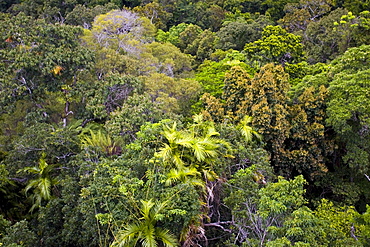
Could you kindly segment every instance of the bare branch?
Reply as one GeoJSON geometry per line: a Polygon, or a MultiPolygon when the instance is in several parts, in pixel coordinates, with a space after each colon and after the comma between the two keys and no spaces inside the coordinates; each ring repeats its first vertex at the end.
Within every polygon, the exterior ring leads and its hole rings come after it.
{"type": "Polygon", "coordinates": [[[227,221],[225,222],[221,222],[207,223],[203,225],[206,226],[212,226],[220,228],[224,231],[231,233],[233,231],[230,229],[226,229],[221,225],[227,225],[234,224],[234,222],[232,221],[227,221]]]}

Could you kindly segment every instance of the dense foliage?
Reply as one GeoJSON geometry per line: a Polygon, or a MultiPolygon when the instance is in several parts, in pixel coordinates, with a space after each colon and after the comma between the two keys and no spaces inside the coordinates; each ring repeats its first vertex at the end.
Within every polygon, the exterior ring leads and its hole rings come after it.
{"type": "Polygon", "coordinates": [[[185,246],[370,246],[370,59],[370,1],[294,0],[178,1],[104,0],[82,1],[31,0],[13,1],[5,0],[0,5],[0,246],[24,247],[41,246],[185,246]]]}

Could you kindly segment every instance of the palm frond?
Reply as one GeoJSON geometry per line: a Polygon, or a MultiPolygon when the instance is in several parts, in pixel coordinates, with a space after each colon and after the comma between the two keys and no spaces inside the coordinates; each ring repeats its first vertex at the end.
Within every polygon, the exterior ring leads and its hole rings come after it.
{"type": "MultiPolygon", "coordinates": [[[[125,227],[125,229],[119,232],[118,235],[117,239],[112,243],[112,246],[123,246],[121,247],[130,246],[131,241],[132,242],[136,242],[138,241],[138,237],[142,229],[142,226],[133,223],[125,227]]],[[[135,246],[135,243],[134,245],[131,246],[135,246]]]]}
{"type": "Polygon", "coordinates": [[[207,128],[206,137],[220,136],[219,135],[221,134],[215,130],[214,126],[208,126],[207,128]]]}
{"type": "Polygon", "coordinates": [[[231,144],[227,141],[219,138],[211,137],[208,139],[212,140],[210,141],[218,145],[218,149],[219,148],[222,146],[229,150],[233,149],[231,148],[231,144]]]}
{"type": "Polygon", "coordinates": [[[83,122],[85,120],[81,119],[78,120],[74,119],[73,119],[69,124],[67,127],[68,127],[68,131],[69,130],[81,131],[83,127],[82,128],[83,122]]]}
{"type": "Polygon", "coordinates": [[[145,229],[145,231],[141,233],[142,237],[142,246],[145,247],[154,247],[158,246],[156,239],[155,233],[155,229],[153,225],[148,225],[145,229]]]}
{"type": "Polygon", "coordinates": [[[214,171],[210,170],[203,170],[203,173],[206,179],[210,181],[213,181],[217,179],[218,177],[218,176],[214,171]]]}
{"type": "Polygon", "coordinates": [[[41,197],[45,200],[50,200],[51,198],[51,180],[48,178],[40,178],[39,180],[38,178],[38,183],[37,187],[40,193],[41,197]]]}
{"type": "Polygon", "coordinates": [[[207,157],[206,154],[207,151],[205,147],[202,143],[198,142],[195,142],[192,146],[193,152],[195,157],[199,162],[203,162],[206,158],[207,157]]]}
{"type": "Polygon", "coordinates": [[[177,124],[175,121],[172,126],[172,127],[167,126],[169,125],[164,125],[164,129],[163,134],[165,137],[169,142],[170,143],[175,142],[173,141],[177,138],[177,134],[178,135],[176,130],[177,128],[177,124]]]}
{"type": "Polygon", "coordinates": [[[32,188],[37,188],[38,186],[38,179],[32,179],[34,180],[30,180],[25,188],[25,192],[27,196],[28,191],[32,188]]]}
{"type": "Polygon", "coordinates": [[[218,153],[217,151],[218,145],[212,142],[212,140],[205,138],[201,140],[200,140],[193,144],[192,149],[193,147],[194,155],[199,162],[205,162],[207,163],[212,160],[216,157],[218,153]]]}
{"type": "Polygon", "coordinates": [[[173,155],[172,160],[173,162],[176,166],[177,167],[179,168],[184,166],[185,163],[184,162],[180,153],[175,153],[177,154],[173,155]]]}
{"type": "Polygon", "coordinates": [[[195,123],[199,124],[203,122],[203,115],[201,114],[196,114],[198,115],[194,115],[193,118],[194,123],[195,123]]]}
{"type": "Polygon", "coordinates": [[[165,246],[176,246],[170,243],[177,243],[175,238],[167,231],[161,229],[156,226],[157,221],[162,218],[160,213],[163,209],[167,202],[161,203],[155,203],[151,200],[146,201],[142,200],[141,201],[140,213],[142,217],[138,219],[138,222],[127,225],[124,230],[118,232],[118,236],[111,246],[130,246],[135,247],[137,243],[141,243],[142,246],[149,247],[154,247],[158,246],[158,241],[162,241],[165,246]]]}
{"type": "Polygon", "coordinates": [[[239,122],[244,125],[250,125],[248,124],[252,123],[253,119],[254,118],[248,115],[245,115],[241,121],[239,122]]]}
{"type": "Polygon", "coordinates": [[[175,141],[175,145],[176,144],[186,148],[191,148],[192,143],[193,143],[194,139],[190,134],[184,133],[183,133],[180,138],[175,141]]]}
{"type": "Polygon", "coordinates": [[[42,170],[38,167],[26,167],[22,169],[16,172],[18,173],[23,171],[25,172],[29,172],[35,174],[39,174],[41,171],[42,170]]]}
{"type": "Polygon", "coordinates": [[[240,128],[241,133],[245,138],[246,142],[248,142],[248,143],[252,141],[253,135],[253,131],[252,127],[244,125],[243,124],[240,128]]]}
{"type": "Polygon", "coordinates": [[[262,139],[262,135],[261,135],[250,126],[249,127],[250,122],[251,124],[253,119],[251,116],[246,115],[240,122],[238,126],[237,127],[240,131],[243,136],[244,136],[247,143],[252,142],[253,138],[254,137],[256,137],[260,142],[262,139]]]}
{"type": "Polygon", "coordinates": [[[84,135],[81,138],[81,143],[82,147],[90,147],[88,146],[96,147],[100,148],[100,149],[108,154],[113,154],[115,149],[118,145],[117,144],[110,136],[110,135],[101,130],[96,131],[90,130],[90,136],[84,135]]]}
{"type": "Polygon", "coordinates": [[[32,213],[35,209],[41,206],[41,203],[42,199],[40,195],[38,194],[34,194],[32,197],[31,195],[32,203],[33,204],[29,211],[30,212],[32,213]]]}
{"type": "Polygon", "coordinates": [[[169,161],[170,160],[171,160],[172,153],[172,149],[168,144],[164,143],[163,145],[156,154],[156,156],[162,159],[165,163],[169,161]]]}
{"type": "Polygon", "coordinates": [[[167,247],[172,247],[177,246],[178,243],[176,239],[173,235],[169,233],[169,231],[158,227],[158,228],[154,229],[156,230],[155,234],[160,241],[167,247]]]}
{"type": "Polygon", "coordinates": [[[25,189],[26,196],[30,189],[33,189],[33,195],[31,196],[34,203],[30,210],[30,212],[41,205],[41,200],[50,200],[52,196],[51,195],[51,188],[57,181],[51,178],[50,174],[55,165],[48,165],[45,159],[46,154],[43,153],[39,161],[38,166],[32,167],[27,167],[21,170],[22,171],[31,172],[29,173],[37,174],[37,177],[29,181],[25,189]],[[34,199],[37,198],[37,200],[34,199]]]}
{"type": "Polygon", "coordinates": [[[141,205],[140,211],[142,215],[144,220],[151,221],[152,221],[151,209],[152,209],[155,204],[151,200],[147,201],[141,200],[142,206],[141,205]]]}
{"type": "Polygon", "coordinates": [[[45,161],[46,155],[43,151],[42,156],[39,161],[39,166],[41,173],[45,171],[44,170],[48,167],[48,163],[45,161]]]}
{"type": "Polygon", "coordinates": [[[167,178],[165,183],[167,186],[173,184],[178,181],[184,183],[188,183],[197,186],[203,187],[204,185],[203,181],[196,178],[200,176],[200,174],[195,167],[188,168],[185,168],[184,166],[184,169],[171,169],[169,173],[167,174],[167,178]]]}

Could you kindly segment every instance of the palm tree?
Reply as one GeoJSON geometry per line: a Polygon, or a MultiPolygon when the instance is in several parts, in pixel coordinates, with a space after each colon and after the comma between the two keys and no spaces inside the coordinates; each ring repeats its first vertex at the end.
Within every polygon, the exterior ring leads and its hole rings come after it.
{"type": "Polygon", "coordinates": [[[248,143],[252,142],[254,136],[257,140],[261,141],[262,140],[262,136],[250,126],[248,125],[252,123],[253,118],[250,116],[246,115],[240,122],[237,127],[241,132],[241,133],[245,138],[246,142],[248,143]]]}
{"type": "Polygon", "coordinates": [[[163,143],[163,145],[155,155],[157,158],[161,159],[166,166],[170,166],[171,168],[175,168],[179,171],[183,170],[184,171],[188,168],[187,172],[194,168],[208,180],[213,180],[217,178],[217,176],[212,169],[212,165],[219,155],[221,155],[221,148],[225,146],[227,150],[231,149],[229,143],[217,137],[219,134],[212,124],[205,124],[202,120],[201,115],[195,116],[195,124],[191,125],[188,130],[177,130],[177,126],[175,122],[171,127],[167,126],[164,126],[163,136],[167,139],[167,143],[163,143]]]}
{"type": "Polygon", "coordinates": [[[142,204],[140,210],[141,218],[138,219],[137,222],[127,225],[124,230],[120,231],[116,239],[111,246],[129,246],[133,247],[137,246],[150,247],[157,247],[160,241],[164,246],[168,247],[172,247],[177,246],[177,241],[175,237],[167,230],[157,226],[157,223],[163,215],[160,214],[161,210],[165,207],[166,203],[160,203],[154,204],[151,200],[147,201],[142,200],[141,203],[142,204]]]}
{"type": "Polygon", "coordinates": [[[26,195],[30,189],[33,189],[33,194],[31,197],[33,204],[30,210],[30,212],[41,205],[42,200],[50,200],[52,196],[51,195],[51,190],[52,186],[56,184],[56,180],[51,178],[51,172],[54,166],[48,164],[45,160],[46,154],[42,152],[42,155],[39,161],[38,166],[30,167],[26,167],[19,171],[29,172],[37,175],[37,177],[29,181],[25,189],[26,195]]]}
{"type": "MultiPolygon", "coordinates": [[[[209,198],[213,197],[213,193],[212,189],[208,187],[210,181],[218,179],[217,174],[213,171],[213,166],[217,160],[221,155],[231,157],[231,155],[227,155],[231,148],[229,143],[218,137],[220,135],[215,129],[212,123],[203,121],[202,115],[196,115],[194,118],[194,123],[184,130],[178,130],[175,122],[171,127],[164,126],[163,136],[167,140],[155,155],[157,159],[161,160],[165,166],[172,168],[167,175],[166,184],[171,185],[176,182],[190,184],[201,188],[199,195],[199,199],[201,204],[205,205],[209,198]]],[[[202,240],[206,239],[202,225],[202,221],[206,216],[207,208],[199,208],[202,212],[196,217],[184,228],[180,238],[185,246],[190,246],[198,240],[202,240]]]]}

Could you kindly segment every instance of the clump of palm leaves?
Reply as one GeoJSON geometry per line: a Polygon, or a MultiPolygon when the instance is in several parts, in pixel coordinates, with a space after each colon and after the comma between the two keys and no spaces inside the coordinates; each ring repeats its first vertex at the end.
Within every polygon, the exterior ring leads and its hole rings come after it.
{"type": "Polygon", "coordinates": [[[212,169],[213,164],[219,155],[223,155],[223,151],[231,150],[229,143],[222,139],[217,137],[219,134],[215,129],[213,125],[202,121],[201,115],[197,115],[194,120],[195,123],[191,125],[188,129],[182,130],[177,130],[177,124],[175,123],[171,126],[165,125],[162,133],[167,141],[163,143],[159,151],[155,154],[156,158],[162,161],[164,165],[172,168],[171,172],[168,175],[168,183],[176,180],[184,180],[185,177],[199,177],[202,173],[207,180],[213,180],[217,178],[217,174],[212,169]],[[175,175],[179,176],[177,179],[175,175]]]}
{"type": "Polygon", "coordinates": [[[51,189],[53,186],[57,184],[57,180],[53,178],[51,174],[56,165],[49,165],[45,159],[47,154],[43,153],[39,161],[37,166],[29,167],[25,167],[17,172],[26,172],[30,174],[34,174],[35,176],[33,179],[29,180],[27,185],[25,189],[26,196],[31,189],[33,193],[30,196],[33,203],[32,208],[31,206],[30,212],[34,211],[37,208],[41,206],[42,200],[48,201],[52,198],[51,189]]]}
{"type": "Polygon", "coordinates": [[[159,242],[166,247],[172,247],[177,246],[177,241],[174,235],[173,235],[166,229],[161,228],[156,224],[164,217],[161,213],[167,202],[161,203],[155,203],[151,200],[147,201],[141,200],[140,214],[140,218],[136,219],[136,222],[126,225],[124,229],[118,232],[114,241],[111,246],[117,246],[121,247],[126,246],[136,246],[139,244],[144,247],[157,247],[159,242]]]}
{"type": "Polygon", "coordinates": [[[100,149],[109,156],[113,155],[117,155],[121,153],[121,148],[109,135],[109,134],[102,130],[99,130],[95,131],[90,129],[88,134],[85,133],[81,134],[81,141],[82,147],[90,147],[88,146],[96,147],[100,149]]]}

